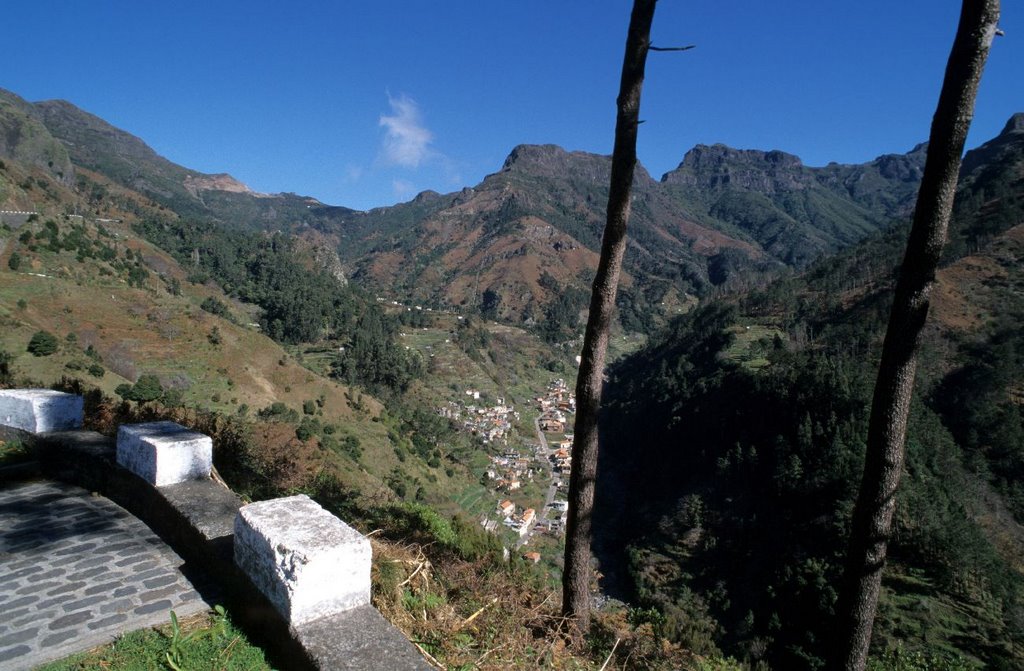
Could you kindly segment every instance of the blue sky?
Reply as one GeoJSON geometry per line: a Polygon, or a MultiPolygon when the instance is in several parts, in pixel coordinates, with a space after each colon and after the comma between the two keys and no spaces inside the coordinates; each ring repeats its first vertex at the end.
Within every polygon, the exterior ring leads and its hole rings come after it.
{"type": "MultiPolygon", "coordinates": [[[[297,192],[361,210],[405,200],[426,189],[447,192],[473,185],[499,168],[510,150],[519,143],[552,143],[576,150],[610,154],[620,65],[631,3],[625,0],[446,0],[383,0],[298,2],[94,2],[37,0],[7,3],[0,85],[30,100],[63,98],[138,136],[168,159],[203,172],[228,172],[260,192],[297,192]]],[[[884,153],[903,152],[926,138],[961,3],[946,0],[830,2],[745,0],[706,2],[659,0],[653,32],[655,45],[697,44],[692,52],[650,55],[643,97],[639,159],[656,178],[675,167],[693,144],[722,142],[738,148],[781,149],[799,155],[807,165],[864,162],[884,153]]],[[[1012,113],[1024,111],[1024,19],[1020,2],[1004,2],[1002,26],[1007,36],[997,38],[981,88],[969,147],[995,136],[1012,113]]]]}

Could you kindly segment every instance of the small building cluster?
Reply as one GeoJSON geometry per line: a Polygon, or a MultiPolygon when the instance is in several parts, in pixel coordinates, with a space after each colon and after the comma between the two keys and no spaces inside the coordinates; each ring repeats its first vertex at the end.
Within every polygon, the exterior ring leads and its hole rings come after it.
{"type": "MultiPolygon", "coordinates": [[[[518,421],[520,417],[512,405],[506,405],[503,398],[498,398],[496,406],[479,406],[472,404],[465,405],[452,401],[438,409],[438,415],[457,422],[461,429],[479,437],[484,444],[497,443],[507,445],[513,421],[518,421]]],[[[478,391],[467,389],[466,394],[475,400],[479,399],[480,395],[478,391]]]]}
{"type": "Polygon", "coordinates": [[[554,444],[557,448],[550,454],[549,459],[551,462],[553,472],[561,475],[563,479],[568,478],[571,472],[571,459],[572,435],[568,434],[565,440],[554,444]]]}
{"type": "MultiPolygon", "coordinates": [[[[509,496],[521,489],[525,484],[539,478],[545,481],[551,476],[545,507],[541,510],[519,508],[511,498],[502,498],[497,504],[495,521],[491,515],[483,515],[479,523],[489,531],[496,531],[502,525],[516,532],[520,538],[519,545],[525,545],[534,532],[558,537],[564,532],[567,503],[554,497],[564,495],[570,471],[573,436],[565,431],[576,408],[576,400],[563,379],[556,379],[549,384],[543,394],[535,398],[540,413],[537,420],[538,429],[549,436],[540,436],[540,443],[527,446],[522,452],[506,447],[501,454],[491,456],[486,478],[504,496],[509,496]]],[[[509,423],[509,416],[519,419],[513,408],[504,405],[503,399],[497,399],[498,405],[488,408],[451,402],[437,412],[443,416],[459,423],[466,429],[483,438],[484,442],[493,442],[505,436],[493,437],[485,433],[489,428],[501,426],[501,421],[509,423]]],[[[469,389],[466,393],[474,400],[479,400],[479,394],[469,389]]]]}
{"type": "Polygon", "coordinates": [[[524,537],[529,533],[531,526],[535,523],[537,518],[536,511],[531,508],[524,509],[520,515],[516,513],[517,508],[511,500],[502,500],[497,507],[497,512],[502,518],[502,524],[518,532],[520,537],[524,537]]]}
{"type": "Polygon", "coordinates": [[[566,430],[567,420],[567,415],[576,413],[576,400],[574,394],[569,391],[564,379],[556,379],[549,384],[543,396],[537,397],[538,407],[541,413],[538,420],[538,424],[541,430],[547,433],[561,433],[566,430]]]}
{"type": "Polygon", "coordinates": [[[488,479],[495,483],[498,489],[508,492],[512,492],[521,488],[524,482],[532,481],[536,473],[534,461],[513,450],[509,450],[500,455],[490,457],[491,465],[486,472],[488,479]]]}

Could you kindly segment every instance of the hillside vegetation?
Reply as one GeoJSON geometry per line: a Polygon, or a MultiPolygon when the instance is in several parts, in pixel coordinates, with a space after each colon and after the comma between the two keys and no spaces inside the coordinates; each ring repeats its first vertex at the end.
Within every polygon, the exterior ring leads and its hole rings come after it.
{"type": "MultiPolygon", "coordinates": [[[[534,400],[556,376],[571,383],[607,195],[609,158],[545,146],[516,146],[500,170],[472,188],[445,195],[428,192],[396,207],[357,212],[292,194],[256,194],[227,175],[206,175],[164,160],[138,139],[63,101],[32,103],[0,91],[0,209],[22,213],[0,215],[0,384],[57,386],[86,394],[93,429],[110,432],[118,422],[170,418],[214,436],[216,466],[236,490],[252,499],[304,491],[375,539],[374,601],[428,653],[451,668],[581,668],[690,669],[818,669],[829,641],[835,587],[863,452],[867,407],[890,297],[925,148],[855,166],[808,167],[787,153],[698,146],[658,182],[640,169],[604,415],[597,549],[606,603],[585,648],[566,648],[556,586],[562,547],[557,535],[529,540],[542,562],[523,561],[513,531],[485,532],[481,524],[502,497],[486,472],[505,449],[529,455],[536,437],[534,400]],[[485,404],[512,405],[519,413],[507,444],[485,441],[436,409],[465,401],[467,392],[485,404]]],[[[1024,665],[1024,604],[1021,600],[1024,536],[1023,332],[1024,120],[1017,114],[996,138],[966,155],[947,257],[937,286],[908,440],[908,464],[873,651],[872,669],[1013,669],[1024,665]]],[[[540,474],[515,495],[522,507],[543,505],[549,471],[535,464],[540,474]]]]}
{"type": "MultiPolygon", "coordinates": [[[[611,520],[602,543],[604,560],[627,576],[616,587],[656,611],[655,625],[661,633],[695,651],[720,649],[741,659],[785,669],[818,668],[830,643],[830,625],[863,455],[869,404],[894,275],[907,231],[902,227],[754,292],[705,305],[669,324],[645,349],[620,361],[613,369],[605,423],[609,440],[601,470],[604,515],[611,520]]],[[[898,500],[895,536],[872,648],[879,658],[905,649],[958,668],[1020,668],[1024,654],[1021,553],[1024,543],[1020,480],[1024,463],[1024,426],[1021,415],[1022,355],[1022,232],[1024,228],[1024,136],[1013,119],[1002,135],[983,147],[968,156],[955,211],[952,250],[940,275],[907,436],[907,465],[898,500]]]]}

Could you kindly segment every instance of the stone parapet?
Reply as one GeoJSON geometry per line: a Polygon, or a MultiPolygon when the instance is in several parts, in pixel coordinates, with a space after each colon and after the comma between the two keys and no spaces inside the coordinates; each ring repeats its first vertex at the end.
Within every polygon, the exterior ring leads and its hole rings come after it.
{"type": "Polygon", "coordinates": [[[45,389],[9,389],[0,391],[0,424],[35,434],[47,432],[71,430],[79,428],[83,425],[83,398],[77,395],[45,389]]]}
{"type": "Polygon", "coordinates": [[[142,424],[124,425],[118,429],[116,459],[119,464],[155,486],[166,486],[189,480],[209,479],[212,466],[212,442],[211,438],[169,421],[142,424]]]}
{"type": "Polygon", "coordinates": [[[333,590],[340,577],[347,587],[328,594],[325,586],[322,603],[315,605],[315,593],[299,590],[296,602],[306,610],[283,613],[280,606],[264,594],[256,578],[236,564],[234,545],[243,543],[234,536],[242,503],[237,495],[206,476],[159,487],[145,486],[137,473],[121,465],[114,439],[91,431],[68,431],[33,434],[0,425],[0,438],[25,441],[37,455],[39,472],[50,478],[75,483],[92,492],[102,493],[144,521],[186,559],[186,566],[199,567],[210,573],[223,593],[234,620],[251,635],[256,635],[276,667],[300,670],[429,671],[430,667],[405,636],[382,618],[370,604],[370,542],[304,496],[252,504],[244,508],[290,501],[296,520],[320,520],[304,529],[290,529],[281,540],[282,567],[290,567],[295,586],[327,585],[333,590]],[[305,535],[317,535],[323,522],[328,536],[347,548],[356,561],[335,571],[318,569],[329,565],[333,551],[320,552],[315,542],[301,551],[305,535]]]}
{"type": "Polygon", "coordinates": [[[322,618],[293,627],[293,633],[316,669],[335,671],[369,671],[373,670],[402,671],[430,671],[431,667],[400,631],[388,623],[372,605],[365,605],[335,615],[322,618]]]}
{"type": "Polygon", "coordinates": [[[303,494],[250,504],[241,508],[235,522],[234,553],[236,564],[284,617],[295,626],[370,604],[371,547],[369,540],[303,494]]]}

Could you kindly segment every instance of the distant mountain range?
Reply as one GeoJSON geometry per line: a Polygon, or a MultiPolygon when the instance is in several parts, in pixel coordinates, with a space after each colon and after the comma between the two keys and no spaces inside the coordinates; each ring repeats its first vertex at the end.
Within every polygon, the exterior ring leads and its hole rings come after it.
{"type": "MultiPolygon", "coordinates": [[[[26,102],[13,93],[0,90],[0,155],[33,166],[72,188],[76,169],[94,172],[182,217],[217,221],[233,228],[289,231],[320,247],[334,247],[342,265],[337,271],[356,278],[369,289],[437,304],[478,307],[485,293],[499,297],[496,316],[514,322],[542,318],[546,306],[568,289],[587,290],[596,263],[604,220],[610,157],[564,150],[554,145],[521,145],[512,150],[501,169],[475,186],[448,195],[425,191],[409,202],[362,212],[293,194],[257,194],[228,175],[207,175],[175,164],[158,155],[141,140],[64,101],[26,102]]],[[[925,159],[924,144],[906,153],[885,155],[865,164],[807,167],[795,156],[779,151],[736,150],[723,145],[697,146],[686,153],[679,166],[656,181],[640,166],[636,176],[623,297],[637,311],[666,311],[720,286],[740,286],[785,267],[802,268],[820,256],[844,248],[905,218],[912,207],[925,159]]],[[[0,192],[0,206],[55,207],[14,184],[0,192]]],[[[973,153],[969,161],[985,161],[984,155],[973,153]]]]}

